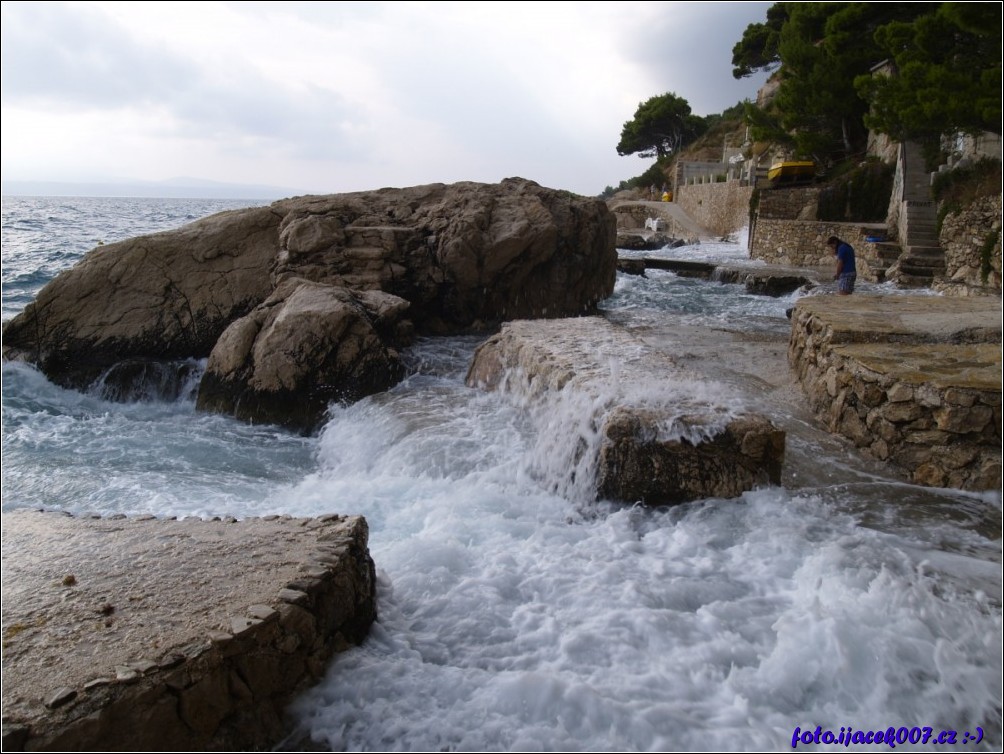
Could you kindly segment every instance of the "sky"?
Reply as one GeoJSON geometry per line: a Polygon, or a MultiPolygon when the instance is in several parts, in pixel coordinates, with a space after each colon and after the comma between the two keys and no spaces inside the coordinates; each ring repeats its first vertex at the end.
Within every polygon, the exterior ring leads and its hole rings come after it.
{"type": "Polygon", "coordinates": [[[616,154],[621,130],[643,100],[670,91],[686,99],[698,115],[716,113],[756,94],[764,76],[736,81],[731,74],[731,50],[748,24],[763,21],[770,3],[632,2],[399,2],[7,2],[2,2],[2,180],[7,181],[117,182],[198,180],[279,187],[286,194],[331,193],[464,180],[495,182],[514,175],[589,196],[643,172],[653,160],[616,154]]]}

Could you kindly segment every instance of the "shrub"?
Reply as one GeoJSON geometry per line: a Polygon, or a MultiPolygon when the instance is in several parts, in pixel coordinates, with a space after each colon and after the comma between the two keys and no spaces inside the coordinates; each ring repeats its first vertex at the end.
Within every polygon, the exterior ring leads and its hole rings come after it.
{"type": "Polygon", "coordinates": [[[1002,173],[1000,159],[984,158],[976,161],[936,175],[932,184],[932,194],[939,204],[937,228],[939,232],[945,217],[985,196],[994,195],[1000,192],[1002,173]]]}
{"type": "Polygon", "coordinates": [[[878,160],[869,160],[838,176],[820,191],[817,220],[835,222],[882,222],[886,217],[891,196],[895,170],[893,166],[878,160]]]}

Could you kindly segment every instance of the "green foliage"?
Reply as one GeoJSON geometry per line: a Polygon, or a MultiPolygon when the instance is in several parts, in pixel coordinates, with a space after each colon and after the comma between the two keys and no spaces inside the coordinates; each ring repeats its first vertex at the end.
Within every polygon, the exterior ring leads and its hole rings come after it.
{"type": "Polygon", "coordinates": [[[621,181],[617,187],[607,186],[601,194],[600,198],[609,198],[620,191],[632,189],[647,189],[653,185],[660,189],[667,183],[667,177],[665,171],[665,162],[657,161],[642,174],[633,178],[621,181]]]}
{"type": "Polygon", "coordinates": [[[778,92],[767,112],[748,105],[746,114],[755,140],[788,144],[796,153],[826,165],[865,151],[868,128],[885,133],[900,141],[919,141],[933,159],[941,135],[960,131],[1001,133],[1002,51],[1002,4],[983,2],[961,3],[779,2],[768,8],[766,22],[749,25],[733,51],[733,75],[738,78],[760,70],[777,70],[778,92]],[[882,60],[892,60],[893,75],[871,72],[882,60]]]}
{"type": "Polygon", "coordinates": [[[778,47],[781,29],[788,18],[787,3],[779,1],[767,10],[767,22],[747,25],[742,38],[732,49],[733,76],[737,79],[749,76],[758,71],[769,71],[775,69],[780,63],[778,47]]]}
{"type": "Polygon", "coordinates": [[[651,98],[639,106],[632,120],[625,122],[617,149],[619,155],[638,154],[642,157],[657,157],[664,158],[675,152],[701,134],[707,127],[705,119],[692,114],[689,102],[671,92],[651,98]]]}
{"type": "Polygon", "coordinates": [[[866,73],[887,54],[874,41],[876,30],[889,23],[912,19],[929,6],[913,3],[831,3],[792,3],[788,5],[789,18],[782,28],[778,48],[782,64],[782,79],[776,101],[782,126],[793,135],[798,151],[823,163],[865,151],[867,131],[863,121],[869,105],[854,88],[855,78],[866,73]]]}
{"type": "Polygon", "coordinates": [[[937,228],[939,233],[946,215],[957,211],[983,197],[995,195],[1000,193],[1002,174],[1001,162],[995,159],[985,158],[955,169],[936,174],[932,186],[932,195],[939,204],[937,219],[937,228]]]}
{"type": "Polygon", "coordinates": [[[764,109],[751,102],[746,102],[744,109],[744,117],[750,129],[750,135],[753,140],[759,142],[768,142],[790,146],[794,146],[794,139],[783,126],[776,108],[764,109]]]}
{"type": "Polygon", "coordinates": [[[833,222],[879,222],[884,221],[889,203],[894,179],[894,167],[880,161],[874,160],[860,164],[832,179],[820,193],[817,220],[833,222]]]}
{"type": "Polygon", "coordinates": [[[1002,85],[1001,40],[1001,3],[943,3],[930,7],[934,10],[912,20],[892,22],[876,30],[875,38],[880,48],[895,63],[896,75],[860,76],[854,81],[857,91],[872,106],[865,122],[872,128],[900,140],[936,141],[941,134],[959,131],[973,133],[988,131],[1001,134],[1001,89],[1002,85]]]}

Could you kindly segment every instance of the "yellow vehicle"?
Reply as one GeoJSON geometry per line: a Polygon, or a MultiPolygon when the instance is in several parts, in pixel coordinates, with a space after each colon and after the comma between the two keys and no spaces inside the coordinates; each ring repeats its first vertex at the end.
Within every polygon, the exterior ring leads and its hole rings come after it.
{"type": "Polygon", "coordinates": [[[811,161],[783,161],[772,164],[768,170],[767,176],[771,185],[798,183],[811,181],[815,175],[815,163],[811,161]]]}

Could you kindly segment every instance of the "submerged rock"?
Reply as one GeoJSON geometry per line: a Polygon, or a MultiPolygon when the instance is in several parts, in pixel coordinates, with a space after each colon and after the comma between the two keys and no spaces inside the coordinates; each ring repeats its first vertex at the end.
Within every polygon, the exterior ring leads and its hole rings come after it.
{"type": "Polygon", "coordinates": [[[175,230],[99,247],[42,289],[34,302],[3,328],[4,356],[34,363],[52,380],[63,386],[83,388],[123,359],[162,361],[215,356],[199,405],[216,410],[230,410],[251,421],[273,421],[284,412],[266,407],[260,396],[271,394],[289,407],[303,390],[311,409],[291,422],[302,426],[326,397],[341,395],[350,400],[391,384],[401,375],[391,352],[412,329],[439,334],[486,330],[509,318],[555,317],[582,314],[612,292],[615,276],[615,219],[603,203],[514,178],[495,184],[461,183],[287,199],[266,207],[220,213],[175,230]],[[403,307],[392,303],[394,323],[385,328],[367,296],[381,291],[392,296],[375,307],[404,300],[409,321],[400,318],[403,307]],[[304,356],[313,343],[325,353],[312,356],[322,373],[288,376],[311,368],[304,356]],[[280,287],[293,280],[327,286],[297,293],[280,287]],[[297,332],[297,346],[279,347],[277,332],[297,332]],[[328,315],[319,315],[318,298],[327,298],[328,315]],[[222,352],[216,351],[223,332],[228,332],[222,352]],[[332,318],[336,298],[343,313],[332,318]],[[341,367],[331,370],[333,352],[341,367]],[[373,353],[350,355],[356,348],[373,353]],[[245,364],[237,369],[238,351],[245,364]]]}

